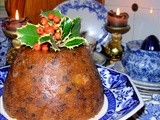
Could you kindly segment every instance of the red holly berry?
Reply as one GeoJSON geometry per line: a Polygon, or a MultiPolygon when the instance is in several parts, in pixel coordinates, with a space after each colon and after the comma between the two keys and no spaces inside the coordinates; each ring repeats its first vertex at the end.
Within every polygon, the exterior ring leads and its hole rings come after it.
{"type": "Polygon", "coordinates": [[[49,34],[53,34],[54,32],[54,31],[53,27],[49,26],[50,27],[45,28],[45,33],[49,34]]]}
{"type": "Polygon", "coordinates": [[[43,34],[44,32],[44,31],[43,27],[39,26],[39,28],[38,26],[36,30],[38,34],[43,34]]]}
{"type": "Polygon", "coordinates": [[[48,23],[48,20],[44,17],[42,17],[40,22],[43,26],[44,25],[48,23]]]}
{"type": "Polygon", "coordinates": [[[48,19],[50,20],[54,20],[53,19],[55,15],[51,13],[48,14],[48,19]]]}
{"type": "Polygon", "coordinates": [[[60,40],[61,38],[61,33],[60,32],[56,32],[54,35],[54,37],[56,40],[60,40]]]}
{"type": "Polygon", "coordinates": [[[37,51],[41,49],[41,45],[37,43],[35,43],[33,47],[33,49],[37,51]]]}
{"type": "Polygon", "coordinates": [[[53,20],[55,23],[59,23],[61,19],[59,16],[54,16],[53,20]]]}

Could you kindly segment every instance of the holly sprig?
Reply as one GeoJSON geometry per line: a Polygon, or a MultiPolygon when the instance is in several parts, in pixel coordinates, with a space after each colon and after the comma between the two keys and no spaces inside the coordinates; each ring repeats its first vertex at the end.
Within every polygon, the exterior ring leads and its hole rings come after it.
{"type": "Polygon", "coordinates": [[[56,51],[60,51],[61,46],[62,47],[65,47],[71,49],[75,48],[73,47],[77,47],[80,45],[85,44],[83,45],[88,45],[88,44],[87,40],[82,37],[80,37],[81,19],[79,18],[72,19],[66,16],[63,16],[59,11],[55,10],[50,10],[52,11],[41,11],[40,17],[46,19],[47,21],[48,22],[44,24],[44,20],[42,23],[41,23],[37,25],[31,24],[33,23],[28,23],[20,28],[17,29],[17,38],[21,43],[21,45],[25,45],[30,47],[33,48],[35,44],[44,45],[42,44],[48,43],[50,48],[56,51]],[[53,30],[52,29],[47,31],[48,30],[44,27],[47,25],[44,25],[46,24],[50,27],[55,25],[59,28],[57,30],[57,28],[53,30]],[[54,21],[54,17],[56,16],[56,18],[60,18],[61,19],[57,22],[58,21],[54,21]],[[60,34],[59,38],[54,37],[56,33],[58,33],[60,34]],[[51,18],[53,15],[53,19],[51,18]],[[39,32],[36,31],[39,30],[39,32]],[[41,28],[43,29],[38,29],[41,28]],[[41,32],[43,33],[40,33],[41,32]]]}

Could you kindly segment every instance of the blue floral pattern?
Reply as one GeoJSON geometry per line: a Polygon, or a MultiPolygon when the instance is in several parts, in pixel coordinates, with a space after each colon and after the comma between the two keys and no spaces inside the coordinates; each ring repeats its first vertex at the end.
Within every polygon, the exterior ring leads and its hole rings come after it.
{"type": "Polygon", "coordinates": [[[69,2],[67,2],[57,8],[59,8],[61,10],[62,14],[66,15],[69,9],[76,9],[77,11],[81,9],[88,9],[90,13],[91,12],[95,12],[97,15],[97,19],[99,20],[103,20],[105,23],[106,19],[106,13],[107,11],[105,7],[100,4],[96,1],[92,0],[83,0],[85,1],[81,0],[72,0],[69,2]]]}
{"type": "Polygon", "coordinates": [[[3,92],[3,90],[4,82],[8,72],[9,66],[7,66],[0,69],[0,96],[2,96],[3,92]]]}
{"type": "Polygon", "coordinates": [[[148,101],[145,106],[145,111],[139,118],[139,120],[160,120],[160,94],[153,94],[152,96],[152,100],[148,101]]]}
{"type": "MultiPolygon", "coordinates": [[[[139,114],[135,114],[134,119],[139,120],[160,120],[160,92],[159,94],[160,85],[157,83],[152,83],[140,81],[137,83],[132,79],[133,82],[135,82],[135,85],[139,84],[139,86],[138,90],[140,90],[141,86],[143,88],[143,92],[140,92],[141,95],[142,93],[142,99],[144,99],[145,103],[144,111],[142,110],[144,109],[140,110],[140,116],[139,114]],[[157,91],[157,94],[153,94],[151,91],[152,89],[153,91],[153,89],[157,91]],[[148,95],[145,93],[149,93],[149,97],[147,97],[148,95]]],[[[116,70],[122,73],[124,73],[124,69],[122,65],[121,61],[120,61],[115,64],[115,65],[110,67],[111,69],[116,70]]]]}
{"type": "MultiPolygon", "coordinates": [[[[97,68],[99,72],[104,90],[104,95],[106,96],[108,104],[107,109],[105,113],[99,120],[105,120],[109,119],[114,120],[120,119],[118,120],[123,120],[123,116],[124,118],[127,114],[129,118],[132,114],[129,113],[134,110],[135,112],[138,111],[143,105],[143,104],[140,99],[141,99],[137,94],[134,87],[133,86],[129,80],[128,77],[115,71],[99,65],[97,65],[97,68]],[[142,106],[137,109],[136,108],[137,106],[142,106]],[[131,115],[128,115],[129,114],[131,115]]],[[[0,68],[0,83],[1,93],[3,93],[3,88],[4,82],[8,72],[8,70],[10,66],[5,66],[7,67],[0,68]]],[[[3,113],[0,113],[0,119],[4,120],[8,120],[3,116],[3,113]]],[[[2,95],[2,94],[0,95],[1,97],[2,95]]]]}
{"type": "Polygon", "coordinates": [[[98,70],[101,76],[103,86],[111,90],[111,91],[114,95],[116,99],[116,110],[111,119],[119,119],[123,116],[124,116],[130,112],[137,106],[140,104],[141,104],[137,95],[132,85],[129,80],[129,79],[126,75],[122,74],[110,69],[108,69],[105,67],[104,67],[97,65],[98,70]]]}

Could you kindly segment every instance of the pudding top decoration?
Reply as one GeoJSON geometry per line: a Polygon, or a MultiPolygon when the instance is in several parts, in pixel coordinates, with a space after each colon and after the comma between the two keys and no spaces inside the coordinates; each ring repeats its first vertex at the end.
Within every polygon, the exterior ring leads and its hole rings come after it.
{"type": "Polygon", "coordinates": [[[129,17],[128,13],[125,12],[121,13],[120,14],[120,10],[118,7],[116,12],[115,12],[112,10],[109,11],[107,15],[108,19],[107,24],[108,26],[117,27],[126,27],[128,23],[128,19],[129,17]]]}
{"type": "Polygon", "coordinates": [[[17,29],[17,39],[20,41],[21,45],[25,45],[30,47],[34,49],[35,50],[43,50],[47,51],[52,49],[59,52],[61,47],[65,47],[71,49],[80,45],[85,44],[83,45],[88,45],[88,44],[87,40],[82,37],[80,37],[80,33],[81,19],[79,18],[72,19],[66,16],[63,16],[59,11],[55,10],[50,10],[52,11],[41,11],[40,17],[40,23],[37,25],[36,25],[29,23],[17,29]]]}

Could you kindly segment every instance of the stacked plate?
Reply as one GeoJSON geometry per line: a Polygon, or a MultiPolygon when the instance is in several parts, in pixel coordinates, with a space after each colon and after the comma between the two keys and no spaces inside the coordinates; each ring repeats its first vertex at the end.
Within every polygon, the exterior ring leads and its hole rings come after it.
{"type": "MultiPolygon", "coordinates": [[[[147,101],[151,99],[153,94],[160,94],[160,81],[159,83],[155,83],[145,82],[140,80],[136,80],[131,78],[133,82],[138,89],[144,101],[147,101]]],[[[114,65],[110,65],[109,67],[119,72],[125,73],[126,75],[125,70],[121,62],[122,61],[120,61],[116,62],[114,65]]]]}

